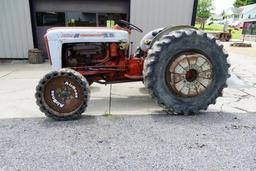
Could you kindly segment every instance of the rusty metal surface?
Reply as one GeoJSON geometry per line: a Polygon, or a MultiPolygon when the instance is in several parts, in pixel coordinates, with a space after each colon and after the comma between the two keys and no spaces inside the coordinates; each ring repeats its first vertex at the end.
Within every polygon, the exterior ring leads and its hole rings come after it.
{"type": "Polygon", "coordinates": [[[179,95],[183,97],[194,97],[203,94],[210,85],[211,85],[212,81],[213,74],[212,65],[210,61],[204,56],[202,54],[196,53],[190,52],[192,53],[183,53],[179,55],[176,59],[169,64],[168,70],[166,76],[166,80],[169,88],[173,91],[179,95]]]}
{"type": "Polygon", "coordinates": [[[76,80],[70,78],[65,76],[59,76],[54,78],[53,78],[45,85],[44,92],[44,100],[49,108],[57,115],[60,116],[69,116],[71,112],[75,111],[81,106],[83,102],[83,98],[84,94],[83,89],[76,80]]]}
{"type": "Polygon", "coordinates": [[[213,36],[217,39],[221,41],[229,41],[232,37],[232,33],[227,32],[215,31],[207,31],[205,32],[213,36]]]}

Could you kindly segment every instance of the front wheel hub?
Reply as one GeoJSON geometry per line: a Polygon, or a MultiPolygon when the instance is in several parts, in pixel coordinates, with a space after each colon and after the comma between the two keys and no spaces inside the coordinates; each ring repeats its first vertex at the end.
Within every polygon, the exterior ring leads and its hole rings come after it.
{"type": "Polygon", "coordinates": [[[170,62],[169,66],[167,67],[166,76],[166,82],[170,90],[183,97],[195,97],[201,95],[211,86],[213,78],[213,68],[211,63],[209,59],[205,56],[199,53],[191,52],[188,52],[180,54],[178,56],[174,58],[174,60],[170,62]]]}
{"type": "Polygon", "coordinates": [[[63,116],[69,115],[69,113],[73,112],[81,106],[83,102],[83,99],[84,93],[82,88],[77,81],[68,77],[62,76],[57,77],[53,78],[45,84],[44,91],[44,100],[48,107],[54,111],[56,115],[63,116]]]}

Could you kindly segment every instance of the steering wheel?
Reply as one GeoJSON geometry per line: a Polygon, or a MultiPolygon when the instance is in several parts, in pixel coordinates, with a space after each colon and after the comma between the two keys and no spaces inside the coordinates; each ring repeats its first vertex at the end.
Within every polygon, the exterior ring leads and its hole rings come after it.
{"type": "Polygon", "coordinates": [[[132,29],[137,31],[143,33],[143,30],[136,26],[124,20],[120,20],[119,23],[122,24],[123,24],[131,28],[132,29]]]}

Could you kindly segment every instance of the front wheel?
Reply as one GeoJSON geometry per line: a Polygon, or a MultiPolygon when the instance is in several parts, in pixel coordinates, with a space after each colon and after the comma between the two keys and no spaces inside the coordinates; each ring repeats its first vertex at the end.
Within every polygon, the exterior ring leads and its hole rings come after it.
{"type": "Polygon", "coordinates": [[[84,77],[76,71],[69,69],[63,69],[59,71],[54,71],[44,76],[40,81],[36,89],[36,101],[41,111],[49,117],[59,121],[72,120],[80,118],[81,114],[84,112],[87,107],[90,92],[88,83],[84,77]]]}
{"type": "Polygon", "coordinates": [[[209,36],[205,33],[195,30],[188,29],[171,32],[169,35],[163,37],[160,41],[156,42],[149,52],[148,56],[145,60],[143,73],[145,85],[149,90],[151,95],[156,99],[158,103],[170,112],[178,114],[196,114],[201,110],[206,110],[210,104],[215,104],[217,98],[222,96],[222,92],[226,85],[227,78],[229,77],[228,71],[229,65],[226,60],[228,56],[225,52],[222,45],[217,42],[215,38],[209,36]]]}

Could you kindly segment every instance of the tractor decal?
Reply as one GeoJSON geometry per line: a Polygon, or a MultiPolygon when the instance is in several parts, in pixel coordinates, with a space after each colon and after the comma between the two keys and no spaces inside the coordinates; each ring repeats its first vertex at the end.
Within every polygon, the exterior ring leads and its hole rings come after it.
{"type": "Polygon", "coordinates": [[[74,37],[74,34],[62,34],[62,36],[60,37],[65,38],[70,38],[74,37]]]}
{"type": "Polygon", "coordinates": [[[83,34],[78,33],[74,34],[63,34],[62,37],[65,38],[72,38],[72,37],[76,38],[91,37],[100,37],[109,38],[113,38],[115,37],[114,33],[103,33],[89,34],[83,34]]]}
{"type": "Polygon", "coordinates": [[[63,108],[64,106],[65,105],[61,103],[56,99],[55,95],[55,91],[53,89],[51,92],[51,96],[52,100],[58,107],[63,108]]]}
{"type": "Polygon", "coordinates": [[[75,97],[77,100],[78,96],[78,92],[75,86],[70,83],[66,81],[65,84],[66,85],[70,87],[72,90],[73,88],[73,90],[75,94],[75,97]]]}
{"type": "Polygon", "coordinates": [[[106,38],[111,38],[115,37],[113,33],[105,33],[104,36],[106,38]]]}
{"type": "Polygon", "coordinates": [[[80,34],[78,33],[77,32],[74,36],[74,38],[79,38],[80,34]]]}

